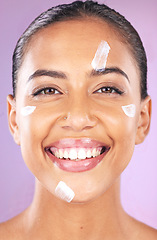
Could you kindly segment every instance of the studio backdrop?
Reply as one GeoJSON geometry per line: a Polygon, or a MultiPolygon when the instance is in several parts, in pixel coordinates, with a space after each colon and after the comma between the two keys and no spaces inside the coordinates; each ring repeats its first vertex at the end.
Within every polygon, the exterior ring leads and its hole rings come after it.
{"type": "MultiPolygon", "coordinates": [[[[34,178],[25,165],[20,152],[20,147],[15,144],[9,131],[7,119],[7,109],[6,98],[8,94],[12,93],[12,54],[17,40],[32,20],[43,11],[55,5],[63,3],[69,3],[72,1],[60,0],[13,0],[0,0],[0,81],[1,85],[0,90],[0,222],[4,221],[14,216],[23,210],[31,203],[34,191],[34,178]]],[[[143,144],[135,146],[135,151],[132,160],[122,176],[121,189],[121,197],[123,206],[128,213],[139,220],[153,227],[157,228],[157,149],[156,145],[157,139],[157,62],[157,0],[131,0],[100,0],[98,2],[107,4],[125,16],[132,24],[141,36],[146,52],[148,60],[148,91],[152,98],[153,103],[152,112],[152,122],[150,132],[143,144]]]]}

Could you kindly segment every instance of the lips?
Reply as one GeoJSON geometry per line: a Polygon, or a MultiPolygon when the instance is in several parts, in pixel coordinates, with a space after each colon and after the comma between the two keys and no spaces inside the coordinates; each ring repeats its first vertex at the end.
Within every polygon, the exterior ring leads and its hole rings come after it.
{"type": "Polygon", "coordinates": [[[88,138],[84,138],[82,139],[63,139],[54,143],[51,145],[45,148],[45,150],[51,161],[61,169],[65,171],[72,172],[81,172],[90,170],[95,167],[96,167],[98,163],[100,163],[108,151],[109,151],[110,147],[100,142],[88,138]]]}

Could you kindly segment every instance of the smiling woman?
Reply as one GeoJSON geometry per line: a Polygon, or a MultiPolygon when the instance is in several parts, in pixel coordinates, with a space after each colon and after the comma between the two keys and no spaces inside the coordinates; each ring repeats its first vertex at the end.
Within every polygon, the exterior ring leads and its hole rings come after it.
{"type": "Polygon", "coordinates": [[[147,66],[145,52],[141,41],[136,31],[125,18],[105,5],[101,5],[92,1],[78,1],[70,4],[54,7],[43,13],[29,26],[18,42],[14,52],[13,61],[13,95],[8,95],[8,116],[10,130],[16,143],[20,145],[23,158],[26,164],[36,179],[36,189],[33,201],[29,208],[16,217],[0,225],[0,233],[3,239],[100,239],[157,239],[157,231],[127,215],[120,204],[120,176],[129,163],[133,153],[135,144],[140,144],[145,138],[149,130],[151,110],[151,100],[147,93],[147,66]]]}

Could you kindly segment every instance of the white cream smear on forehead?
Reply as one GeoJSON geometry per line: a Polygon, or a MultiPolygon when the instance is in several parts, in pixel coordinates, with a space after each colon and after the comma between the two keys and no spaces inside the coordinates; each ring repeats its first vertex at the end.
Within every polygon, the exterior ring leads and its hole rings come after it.
{"type": "Polygon", "coordinates": [[[135,104],[131,104],[123,106],[122,105],[122,109],[125,114],[129,117],[133,118],[134,117],[136,112],[136,108],[135,104]]]}
{"type": "Polygon", "coordinates": [[[105,69],[108,55],[110,50],[110,47],[107,42],[102,40],[99,45],[94,57],[91,64],[94,70],[98,71],[102,71],[100,70],[105,69]]]}
{"type": "Polygon", "coordinates": [[[36,106],[26,106],[22,108],[21,111],[21,115],[23,116],[27,116],[33,113],[36,108],[36,106]]]}
{"type": "Polygon", "coordinates": [[[57,186],[55,190],[56,195],[63,200],[67,202],[71,202],[73,199],[75,195],[75,194],[71,188],[66,185],[67,184],[62,181],[60,181],[57,186]]]}

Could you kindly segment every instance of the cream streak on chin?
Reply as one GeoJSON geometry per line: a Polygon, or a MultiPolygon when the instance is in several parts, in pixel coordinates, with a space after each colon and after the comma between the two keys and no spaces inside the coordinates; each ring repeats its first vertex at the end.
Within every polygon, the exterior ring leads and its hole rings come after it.
{"type": "Polygon", "coordinates": [[[33,113],[36,108],[36,106],[26,106],[22,108],[21,111],[21,115],[23,116],[27,116],[33,113]]]}
{"type": "Polygon", "coordinates": [[[135,104],[131,104],[123,106],[122,105],[122,109],[125,114],[129,117],[133,118],[134,117],[136,112],[136,108],[135,104]]]}
{"type": "Polygon", "coordinates": [[[62,181],[60,181],[57,186],[55,190],[55,193],[58,197],[67,202],[71,202],[73,199],[75,195],[75,194],[71,188],[66,185],[67,184],[62,181]]]}

